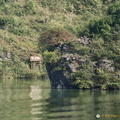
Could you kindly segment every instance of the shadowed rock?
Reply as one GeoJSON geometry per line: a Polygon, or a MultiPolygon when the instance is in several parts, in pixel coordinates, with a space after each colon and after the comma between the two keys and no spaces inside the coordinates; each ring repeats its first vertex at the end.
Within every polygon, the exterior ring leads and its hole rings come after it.
{"type": "Polygon", "coordinates": [[[49,79],[50,79],[52,89],[53,88],[70,88],[69,82],[68,81],[66,77],[67,76],[65,76],[63,71],[53,71],[54,67],[54,64],[48,63],[47,62],[46,67],[48,74],[49,79]]]}
{"type": "Polygon", "coordinates": [[[113,71],[114,73],[114,62],[109,60],[103,59],[104,60],[99,60],[101,61],[97,62],[96,66],[97,64],[98,68],[105,69],[103,70],[109,71],[113,71]]]}

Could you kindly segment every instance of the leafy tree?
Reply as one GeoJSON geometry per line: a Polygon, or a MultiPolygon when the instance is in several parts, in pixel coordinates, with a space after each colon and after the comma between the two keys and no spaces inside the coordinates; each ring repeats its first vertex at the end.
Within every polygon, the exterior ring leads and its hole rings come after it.
{"type": "Polygon", "coordinates": [[[66,30],[62,28],[53,28],[48,30],[47,30],[42,33],[40,37],[40,42],[39,40],[40,44],[38,45],[42,46],[40,45],[44,46],[42,48],[45,50],[46,49],[50,50],[54,47],[51,47],[57,44],[62,44],[68,41],[69,40],[73,39],[75,37],[73,35],[66,30]]]}

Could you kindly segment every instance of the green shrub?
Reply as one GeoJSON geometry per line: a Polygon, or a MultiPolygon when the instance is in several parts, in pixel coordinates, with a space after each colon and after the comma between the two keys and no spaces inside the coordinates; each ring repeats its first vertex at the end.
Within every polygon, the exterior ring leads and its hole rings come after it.
{"type": "Polygon", "coordinates": [[[40,2],[43,7],[47,7],[48,3],[48,0],[41,0],[40,2]]]}
{"type": "MultiPolygon", "coordinates": [[[[107,12],[110,16],[111,15],[116,12],[116,11],[120,9],[120,2],[118,1],[117,1],[113,2],[113,3],[109,5],[107,12]]],[[[118,12],[118,14],[119,14],[119,13],[118,12]]]]}
{"type": "Polygon", "coordinates": [[[95,86],[101,86],[110,82],[111,80],[111,74],[104,71],[104,70],[98,68],[95,70],[95,74],[93,78],[94,78],[95,82],[95,86]]]}
{"type": "Polygon", "coordinates": [[[44,62],[47,63],[47,62],[54,63],[58,61],[59,59],[58,55],[54,52],[50,52],[46,51],[43,53],[44,62]]]}
{"type": "Polygon", "coordinates": [[[26,14],[35,14],[36,12],[35,13],[35,8],[34,1],[32,0],[28,0],[25,5],[24,7],[25,7],[26,14]]]}
{"type": "Polygon", "coordinates": [[[4,4],[8,2],[14,2],[16,0],[0,0],[0,5],[4,4]]]}
{"type": "Polygon", "coordinates": [[[118,40],[119,38],[119,33],[120,29],[119,28],[120,21],[119,17],[120,19],[120,13],[119,15],[120,11],[120,3],[118,2],[114,2],[116,3],[111,4],[108,9],[107,14],[108,15],[98,20],[91,21],[89,27],[90,31],[90,35],[93,37],[97,35],[98,36],[103,38],[105,42],[106,40],[106,42],[110,41],[110,42],[114,40],[118,40]]]}
{"type": "Polygon", "coordinates": [[[55,1],[57,0],[50,0],[52,1],[46,0],[41,0],[41,2],[40,2],[43,7],[48,7],[51,11],[58,12],[64,11],[64,9],[66,5],[66,0],[62,1],[64,0],[55,1]]]}
{"type": "Polygon", "coordinates": [[[78,51],[80,55],[88,55],[90,51],[90,48],[86,46],[81,46],[78,51]]]}
{"type": "Polygon", "coordinates": [[[9,5],[10,4],[5,4],[4,7],[1,8],[1,12],[2,12],[6,15],[12,15],[23,16],[27,13],[25,13],[25,8],[24,8],[20,5],[16,3],[12,2],[14,3],[12,3],[9,5]]]}
{"type": "Polygon", "coordinates": [[[20,28],[19,26],[19,28],[15,27],[10,27],[12,28],[8,31],[17,35],[21,35],[19,36],[24,35],[30,35],[31,32],[30,29],[23,27],[20,28]]]}
{"type": "Polygon", "coordinates": [[[13,14],[17,15],[18,16],[24,16],[25,14],[25,9],[21,6],[19,4],[13,3],[11,6],[11,8],[13,12],[13,14]]]}
{"type": "Polygon", "coordinates": [[[105,85],[105,89],[112,90],[119,90],[120,88],[120,87],[119,83],[109,83],[105,85]]]}
{"type": "MultiPolygon", "coordinates": [[[[78,37],[82,35],[80,35],[81,31],[83,31],[84,27],[80,24],[79,26],[79,24],[75,26],[74,24],[74,26],[68,25],[65,26],[65,27],[69,32],[78,37]]],[[[85,33],[84,34],[85,36],[85,33]]]]}
{"type": "Polygon", "coordinates": [[[93,82],[89,80],[90,81],[81,80],[81,78],[79,77],[77,77],[77,80],[76,80],[71,84],[75,87],[81,89],[89,89],[93,88],[93,82]]]}
{"type": "Polygon", "coordinates": [[[6,16],[1,16],[0,19],[0,28],[5,29],[7,27],[15,26],[14,25],[15,21],[12,17],[6,16]]]}

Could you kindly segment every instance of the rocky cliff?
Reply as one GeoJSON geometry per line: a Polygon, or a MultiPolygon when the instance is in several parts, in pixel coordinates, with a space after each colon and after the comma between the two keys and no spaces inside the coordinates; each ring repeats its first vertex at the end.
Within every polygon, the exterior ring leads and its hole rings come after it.
{"type": "MultiPolygon", "coordinates": [[[[73,46],[71,46],[65,43],[55,45],[54,48],[54,52],[57,51],[57,53],[55,54],[59,55],[59,60],[55,62],[48,62],[46,63],[46,67],[50,81],[51,81],[51,87],[54,88],[79,88],[84,89],[89,88],[87,89],[96,88],[100,88],[104,85],[109,83],[111,81],[112,83],[112,80],[110,79],[114,78],[113,82],[114,80],[115,82],[118,77],[115,78],[115,66],[114,61],[106,59],[100,59],[96,61],[90,59],[91,56],[92,58],[92,54],[93,53],[89,52],[89,55],[85,55],[81,54],[76,50],[72,49],[74,48],[72,47],[77,44],[77,45],[86,46],[90,46],[91,43],[92,45],[92,40],[89,38],[84,37],[84,41],[82,36],[82,39],[74,40],[72,40],[72,44],[73,46]],[[104,82],[101,82],[102,81],[104,82]]],[[[106,89],[108,88],[103,88],[106,89]]]]}

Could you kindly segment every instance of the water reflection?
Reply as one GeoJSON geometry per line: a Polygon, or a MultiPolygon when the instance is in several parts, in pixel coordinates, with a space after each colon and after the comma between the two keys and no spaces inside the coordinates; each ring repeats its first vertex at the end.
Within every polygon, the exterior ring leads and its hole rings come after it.
{"type": "MultiPolygon", "coordinates": [[[[29,95],[32,101],[35,101],[36,99],[36,102],[31,104],[31,112],[29,112],[33,115],[37,115],[38,113],[38,115],[44,113],[42,111],[41,104],[42,106],[41,102],[40,104],[38,100],[42,99],[42,94],[41,96],[42,90],[41,88],[40,90],[40,86],[36,85],[38,86],[30,86],[31,91],[30,91],[29,95]]],[[[31,120],[38,120],[43,118],[34,118],[31,120]]]]}
{"type": "MultiPolygon", "coordinates": [[[[23,80],[3,81],[1,79],[0,84],[0,119],[3,120],[69,120],[96,120],[95,115],[99,113],[101,115],[120,115],[120,107],[119,109],[120,103],[120,91],[101,91],[95,90],[91,91],[89,90],[81,91],[83,90],[62,89],[50,89],[50,85],[48,88],[49,81],[39,80],[23,80]]],[[[120,120],[120,117],[115,118],[109,117],[102,117],[101,120],[120,120]]]]}
{"type": "Polygon", "coordinates": [[[41,90],[39,86],[30,86],[30,88],[31,90],[29,95],[32,100],[38,100],[42,98],[41,94],[42,90],[42,88],[41,90]]]}
{"type": "Polygon", "coordinates": [[[85,96],[86,92],[84,91],[75,90],[67,89],[62,89],[58,90],[52,89],[50,95],[51,93],[51,97],[50,98],[46,100],[46,101],[50,104],[46,105],[46,110],[47,112],[48,110],[47,119],[60,120],[60,119],[67,120],[67,119],[71,120],[75,119],[73,120],[79,120],[79,118],[83,118],[81,119],[86,120],[87,116],[91,113],[92,116],[91,110],[92,110],[92,106],[91,109],[89,111],[87,110],[93,105],[91,104],[92,98],[88,99],[86,98],[90,96],[85,96]],[[86,112],[88,111],[88,113],[86,112]],[[80,95],[82,96],[79,96],[80,95]]]}

